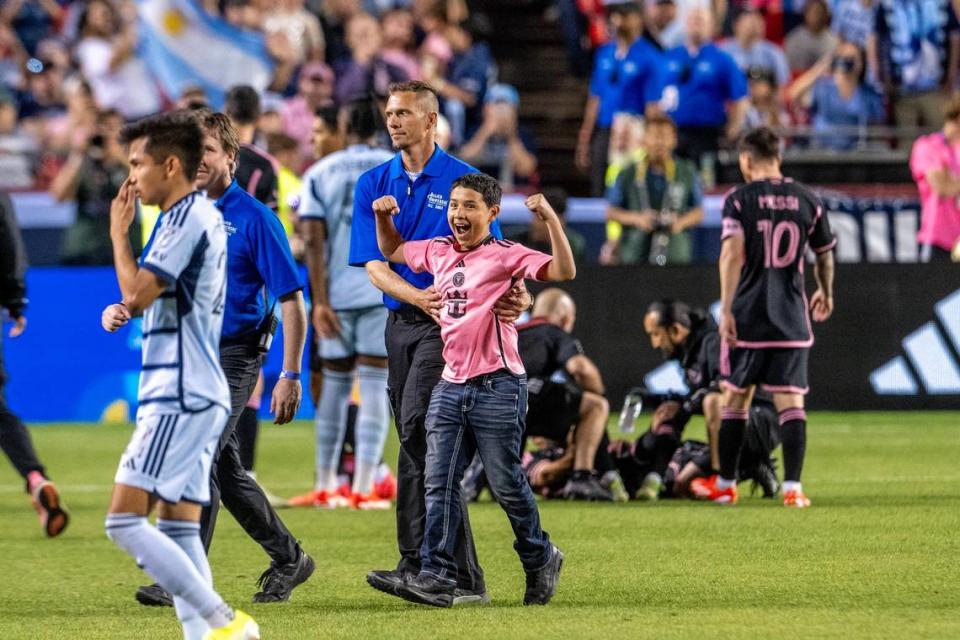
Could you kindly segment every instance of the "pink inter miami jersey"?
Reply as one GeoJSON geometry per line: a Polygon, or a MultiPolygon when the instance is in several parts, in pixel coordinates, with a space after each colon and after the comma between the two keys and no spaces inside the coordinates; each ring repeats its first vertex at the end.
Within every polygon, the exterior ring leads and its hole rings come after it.
{"type": "Polygon", "coordinates": [[[496,301],[508,291],[517,279],[541,279],[540,273],[553,257],[512,242],[489,238],[473,249],[463,251],[453,237],[438,237],[430,240],[405,242],[403,246],[405,263],[415,272],[426,271],[434,275],[434,285],[443,301],[440,318],[445,366],[442,378],[453,383],[462,383],[469,379],[505,368],[517,375],[525,373],[517,345],[517,331],[513,323],[501,322],[492,310],[496,301]]]}

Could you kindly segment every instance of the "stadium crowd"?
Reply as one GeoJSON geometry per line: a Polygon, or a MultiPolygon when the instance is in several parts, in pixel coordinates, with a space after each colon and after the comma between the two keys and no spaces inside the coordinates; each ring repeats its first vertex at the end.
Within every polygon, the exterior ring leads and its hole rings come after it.
{"type": "MultiPolygon", "coordinates": [[[[547,16],[562,23],[573,74],[592,61],[587,102],[575,152],[575,164],[590,175],[590,194],[610,200],[607,239],[599,258],[602,263],[681,263],[690,261],[689,230],[703,220],[702,193],[716,188],[718,154],[746,130],[761,125],[780,127],[790,148],[842,152],[909,147],[920,133],[941,127],[943,95],[957,87],[960,35],[954,0],[791,0],[559,0],[544,4],[547,16]],[[642,121],[652,115],[658,132],[645,135],[642,121]],[[643,174],[646,189],[627,177],[643,174]],[[673,148],[655,152],[650,145],[673,148]]],[[[439,142],[470,163],[500,180],[506,192],[533,193],[552,180],[539,171],[536,139],[520,117],[520,95],[515,87],[497,82],[497,65],[488,42],[493,28],[480,3],[463,0],[206,0],[203,9],[244,30],[263,34],[274,72],[262,96],[253,145],[272,154],[278,165],[278,206],[294,245],[296,195],[301,175],[318,156],[314,147],[314,114],[325,112],[328,152],[338,145],[336,110],[360,95],[384,99],[390,82],[423,79],[437,88],[442,100],[439,142]]],[[[178,95],[165,95],[141,55],[136,4],[129,0],[10,0],[0,15],[0,190],[48,190],[56,200],[77,202],[77,222],[64,236],[61,257],[64,264],[106,264],[110,252],[102,232],[108,205],[122,181],[123,159],[115,140],[121,124],[152,112],[209,102],[201,86],[183,87],[178,95]]],[[[512,231],[527,237],[538,234],[535,221],[512,231]]],[[[569,232],[576,254],[583,256],[583,239],[569,232]]]]}

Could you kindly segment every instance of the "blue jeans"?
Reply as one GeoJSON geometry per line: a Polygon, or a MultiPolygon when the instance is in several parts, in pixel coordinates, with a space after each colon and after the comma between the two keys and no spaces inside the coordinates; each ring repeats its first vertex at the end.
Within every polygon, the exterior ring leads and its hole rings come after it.
{"type": "Polygon", "coordinates": [[[427,444],[426,473],[426,528],[421,554],[421,571],[453,585],[457,578],[457,567],[453,555],[462,515],[461,479],[475,452],[479,453],[493,494],[508,516],[516,538],[514,547],[526,572],[541,569],[550,560],[551,546],[547,533],[542,530],[536,501],[521,469],[521,450],[527,410],[527,385],[525,376],[516,377],[504,369],[457,384],[441,380],[433,390],[426,420],[427,444]]]}

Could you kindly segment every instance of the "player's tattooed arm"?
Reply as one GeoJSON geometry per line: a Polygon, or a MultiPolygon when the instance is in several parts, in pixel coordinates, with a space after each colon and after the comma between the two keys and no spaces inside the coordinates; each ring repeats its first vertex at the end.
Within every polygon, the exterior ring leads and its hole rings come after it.
{"type": "Polygon", "coordinates": [[[816,255],[814,275],[818,288],[811,298],[810,304],[813,319],[818,322],[822,322],[828,319],[832,314],[834,306],[833,297],[834,256],[832,251],[826,251],[816,255]]]}
{"type": "Polygon", "coordinates": [[[388,261],[400,264],[406,264],[403,252],[403,246],[404,242],[392,220],[392,216],[398,214],[400,210],[396,199],[392,196],[384,196],[374,201],[372,205],[376,220],[376,229],[378,245],[381,252],[388,261]]]}
{"type": "Polygon", "coordinates": [[[720,325],[719,329],[720,337],[730,344],[736,344],[737,332],[736,324],[732,312],[732,305],[734,296],[739,283],[741,267],[744,253],[744,240],[742,235],[735,234],[723,239],[719,263],[721,295],[720,325]]]}
{"type": "Polygon", "coordinates": [[[122,302],[131,316],[139,316],[165,290],[166,284],[162,279],[151,271],[139,268],[129,242],[129,229],[135,217],[136,209],[135,205],[136,194],[128,179],[122,184],[117,196],[112,200],[110,212],[110,234],[113,247],[115,269],[122,296],[122,302]]]}

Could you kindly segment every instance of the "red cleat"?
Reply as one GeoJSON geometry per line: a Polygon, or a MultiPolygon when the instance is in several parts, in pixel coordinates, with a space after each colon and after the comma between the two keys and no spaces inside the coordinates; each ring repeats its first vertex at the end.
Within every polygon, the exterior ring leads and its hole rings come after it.
{"type": "Polygon", "coordinates": [[[375,492],[367,495],[352,494],[350,498],[350,504],[353,509],[362,510],[386,510],[391,508],[391,501],[382,499],[377,496],[375,492]]]}
{"type": "Polygon", "coordinates": [[[397,482],[395,476],[387,465],[381,464],[374,483],[373,493],[378,499],[390,501],[395,500],[397,496],[397,482]]]}
{"type": "Polygon", "coordinates": [[[348,499],[334,492],[330,492],[323,490],[315,490],[302,495],[291,498],[287,501],[288,506],[295,507],[334,508],[346,506],[350,503],[348,499]]]}
{"type": "Polygon", "coordinates": [[[784,506],[795,508],[807,508],[811,506],[811,501],[804,495],[802,491],[788,491],[784,493],[784,506]]]}
{"type": "Polygon", "coordinates": [[[702,500],[707,500],[719,504],[728,504],[732,505],[737,503],[738,497],[737,489],[735,485],[722,489],[717,486],[719,475],[714,475],[707,478],[697,478],[691,481],[690,486],[690,492],[696,497],[702,500]]]}

